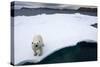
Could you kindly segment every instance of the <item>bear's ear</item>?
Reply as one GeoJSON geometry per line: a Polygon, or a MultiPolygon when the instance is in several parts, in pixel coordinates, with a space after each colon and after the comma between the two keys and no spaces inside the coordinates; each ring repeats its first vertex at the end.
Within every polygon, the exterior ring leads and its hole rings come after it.
{"type": "Polygon", "coordinates": [[[32,43],[33,45],[33,42],[32,43]]]}

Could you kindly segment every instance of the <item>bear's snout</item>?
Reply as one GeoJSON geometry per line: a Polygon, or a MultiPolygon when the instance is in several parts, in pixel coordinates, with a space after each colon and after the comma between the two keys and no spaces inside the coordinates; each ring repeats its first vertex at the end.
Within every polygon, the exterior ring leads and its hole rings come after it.
{"type": "Polygon", "coordinates": [[[35,47],[38,47],[38,45],[35,45],[35,47]]]}

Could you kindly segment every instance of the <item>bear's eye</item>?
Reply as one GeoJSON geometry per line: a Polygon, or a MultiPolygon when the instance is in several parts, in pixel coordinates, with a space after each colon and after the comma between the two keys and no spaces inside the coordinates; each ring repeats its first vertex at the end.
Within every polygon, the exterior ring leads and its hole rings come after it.
{"type": "Polygon", "coordinates": [[[39,40],[39,42],[40,42],[40,41],[39,40]]]}
{"type": "Polygon", "coordinates": [[[39,44],[38,41],[37,44],[39,44]]]}
{"type": "Polygon", "coordinates": [[[33,42],[32,43],[33,45],[33,42]]]}

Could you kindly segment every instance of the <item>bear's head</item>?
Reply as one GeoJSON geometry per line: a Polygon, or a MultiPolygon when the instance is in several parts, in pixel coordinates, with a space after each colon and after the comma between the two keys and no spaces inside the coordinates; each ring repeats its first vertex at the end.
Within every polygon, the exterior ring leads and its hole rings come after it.
{"type": "Polygon", "coordinates": [[[32,43],[34,46],[35,47],[39,47],[40,41],[34,41],[36,42],[32,42],[32,43]]]}

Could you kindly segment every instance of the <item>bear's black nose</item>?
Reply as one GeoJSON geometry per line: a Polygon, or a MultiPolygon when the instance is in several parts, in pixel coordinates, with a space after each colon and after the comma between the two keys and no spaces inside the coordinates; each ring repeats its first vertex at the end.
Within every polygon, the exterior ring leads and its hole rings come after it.
{"type": "Polygon", "coordinates": [[[35,46],[38,47],[38,45],[35,46]]]}

